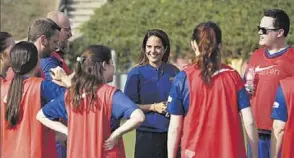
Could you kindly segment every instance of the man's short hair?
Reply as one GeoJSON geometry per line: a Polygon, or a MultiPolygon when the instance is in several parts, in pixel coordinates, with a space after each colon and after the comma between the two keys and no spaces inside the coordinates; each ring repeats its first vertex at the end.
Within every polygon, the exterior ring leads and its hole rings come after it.
{"type": "Polygon", "coordinates": [[[28,41],[30,42],[34,42],[40,37],[43,35],[45,35],[46,38],[49,39],[54,35],[56,30],[60,31],[61,29],[53,20],[46,18],[40,18],[36,20],[30,25],[28,32],[28,41]]]}
{"type": "Polygon", "coordinates": [[[285,11],[278,9],[268,9],[270,10],[265,10],[264,12],[264,16],[269,17],[271,17],[275,19],[273,26],[278,29],[282,29],[284,30],[284,34],[283,34],[285,38],[288,35],[290,26],[290,21],[289,17],[285,11]]]}

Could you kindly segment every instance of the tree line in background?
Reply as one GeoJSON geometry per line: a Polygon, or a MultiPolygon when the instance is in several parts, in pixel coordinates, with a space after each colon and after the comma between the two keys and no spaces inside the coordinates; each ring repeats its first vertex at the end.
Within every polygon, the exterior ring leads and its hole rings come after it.
{"type": "MultiPolygon", "coordinates": [[[[265,9],[278,8],[285,10],[293,21],[294,19],[294,4],[292,0],[207,0],[203,1],[199,0],[115,0],[109,2],[95,11],[95,15],[91,17],[90,21],[85,24],[81,27],[81,31],[84,35],[81,39],[74,41],[71,45],[71,51],[75,51],[79,55],[83,49],[90,44],[103,44],[109,46],[117,52],[117,70],[124,73],[129,67],[134,65],[138,58],[141,47],[142,40],[146,31],[149,29],[158,28],[164,30],[169,36],[171,43],[171,50],[174,58],[179,57],[183,57],[190,52],[190,40],[192,32],[195,26],[201,22],[210,21],[216,22],[222,28],[223,38],[222,59],[227,63],[230,59],[239,58],[247,58],[249,53],[258,48],[258,32],[257,27],[265,9]]],[[[292,44],[294,42],[293,29],[293,22],[288,38],[288,42],[292,44]]]]}
{"type": "Polygon", "coordinates": [[[58,2],[58,0],[49,0],[51,1],[43,0],[1,0],[0,5],[0,18],[0,30],[3,31],[11,33],[15,40],[25,40],[27,39],[28,29],[31,23],[36,19],[42,17],[46,17],[46,16],[48,12],[56,9],[56,5],[58,2]]]}

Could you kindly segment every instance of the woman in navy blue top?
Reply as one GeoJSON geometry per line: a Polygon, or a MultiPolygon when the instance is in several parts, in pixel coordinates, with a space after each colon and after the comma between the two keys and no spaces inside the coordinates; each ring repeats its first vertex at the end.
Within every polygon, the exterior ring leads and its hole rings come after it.
{"type": "Polygon", "coordinates": [[[167,157],[167,133],[169,122],[168,114],[166,112],[166,103],[173,79],[178,70],[175,66],[167,63],[170,52],[170,44],[168,36],[164,31],[156,29],[147,31],[143,40],[141,48],[141,52],[137,66],[131,69],[128,75],[124,93],[141,108],[145,113],[146,119],[141,126],[136,130],[135,158],[163,158],[167,157]]]}

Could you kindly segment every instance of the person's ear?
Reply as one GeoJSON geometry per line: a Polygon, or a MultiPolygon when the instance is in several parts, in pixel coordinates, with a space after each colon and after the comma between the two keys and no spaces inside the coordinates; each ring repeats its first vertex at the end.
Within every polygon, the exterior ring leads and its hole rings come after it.
{"type": "Polygon", "coordinates": [[[48,40],[45,35],[43,35],[39,37],[41,46],[45,47],[47,45],[48,41],[48,40]]]}

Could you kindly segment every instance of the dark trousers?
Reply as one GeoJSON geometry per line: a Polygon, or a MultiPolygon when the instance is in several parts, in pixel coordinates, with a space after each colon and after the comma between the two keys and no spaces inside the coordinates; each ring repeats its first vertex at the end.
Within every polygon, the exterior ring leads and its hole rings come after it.
{"type": "Polygon", "coordinates": [[[137,129],[136,134],[135,153],[135,158],[167,158],[167,133],[160,133],[150,132],[138,131],[137,129]]]}
{"type": "MultiPolygon", "coordinates": [[[[261,158],[270,158],[270,153],[271,135],[269,134],[265,134],[259,133],[258,148],[258,157],[261,158]]],[[[252,157],[251,154],[251,148],[249,142],[247,146],[248,147],[247,154],[247,158],[251,158],[252,157]]]]}

